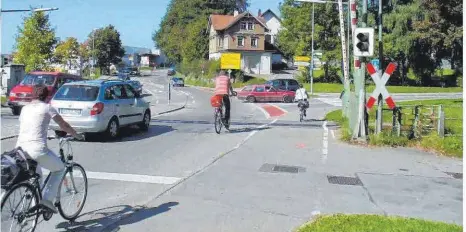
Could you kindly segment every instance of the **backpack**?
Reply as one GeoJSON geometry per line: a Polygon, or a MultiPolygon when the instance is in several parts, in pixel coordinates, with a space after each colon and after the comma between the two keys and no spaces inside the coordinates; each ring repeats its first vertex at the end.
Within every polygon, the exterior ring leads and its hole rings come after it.
{"type": "Polygon", "coordinates": [[[21,182],[25,181],[31,178],[36,172],[37,165],[38,163],[29,156],[19,147],[5,153],[1,154],[1,189],[8,189],[14,185],[21,182]]]}

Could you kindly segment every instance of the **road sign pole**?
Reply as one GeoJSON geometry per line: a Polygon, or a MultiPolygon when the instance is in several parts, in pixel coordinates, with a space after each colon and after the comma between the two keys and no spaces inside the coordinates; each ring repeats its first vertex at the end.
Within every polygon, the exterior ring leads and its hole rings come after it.
{"type": "Polygon", "coordinates": [[[313,93],[313,79],[314,61],[314,6],[315,4],[313,2],[312,7],[312,30],[311,51],[310,69],[310,88],[311,96],[313,93]]]}
{"type": "MultiPolygon", "coordinates": [[[[378,32],[379,52],[379,64],[380,76],[382,76],[382,70],[384,70],[383,61],[383,51],[382,30],[382,0],[379,0],[378,17],[378,32]]],[[[378,134],[382,131],[383,123],[383,99],[381,95],[379,95],[378,100],[376,123],[376,129],[375,133],[378,134]]]]}

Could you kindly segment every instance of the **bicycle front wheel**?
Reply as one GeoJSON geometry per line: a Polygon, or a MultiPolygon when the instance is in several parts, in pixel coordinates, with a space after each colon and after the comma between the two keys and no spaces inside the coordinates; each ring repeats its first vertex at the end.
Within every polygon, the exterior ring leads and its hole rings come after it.
{"type": "Polygon", "coordinates": [[[222,114],[221,109],[217,109],[215,112],[214,118],[215,130],[217,134],[220,134],[222,126],[222,114]]]}
{"type": "Polygon", "coordinates": [[[87,176],[83,167],[77,163],[73,163],[71,168],[67,168],[67,170],[63,178],[59,188],[58,205],[58,211],[62,217],[68,220],[73,220],[77,218],[81,212],[84,206],[87,197],[88,187],[88,183],[87,176]]]}
{"type": "Polygon", "coordinates": [[[39,215],[39,208],[33,211],[29,210],[38,205],[39,201],[39,197],[38,193],[30,183],[23,182],[13,186],[4,196],[1,202],[1,225],[2,231],[10,231],[33,232],[37,224],[38,219],[39,215]]]}

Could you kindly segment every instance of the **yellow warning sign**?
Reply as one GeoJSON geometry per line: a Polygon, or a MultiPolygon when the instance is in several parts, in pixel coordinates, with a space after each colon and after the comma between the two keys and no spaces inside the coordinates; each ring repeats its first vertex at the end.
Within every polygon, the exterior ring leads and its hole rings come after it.
{"type": "Polygon", "coordinates": [[[241,67],[241,54],[239,53],[225,53],[221,54],[221,69],[225,69],[223,70],[230,69],[240,69],[241,67]]]}

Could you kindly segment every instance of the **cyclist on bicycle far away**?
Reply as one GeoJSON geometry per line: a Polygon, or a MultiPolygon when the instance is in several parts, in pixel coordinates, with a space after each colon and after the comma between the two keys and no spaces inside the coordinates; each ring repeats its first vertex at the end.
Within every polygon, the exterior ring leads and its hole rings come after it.
{"type": "Polygon", "coordinates": [[[296,90],[295,95],[295,101],[298,101],[298,106],[299,108],[303,107],[304,111],[304,115],[306,118],[306,109],[309,108],[309,104],[308,100],[309,96],[306,90],[301,83],[300,85],[299,83],[300,88],[296,90]]]}
{"type": "Polygon", "coordinates": [[[33,100],[27,105],[23,107],[19,118],[20,126],[16,147],[21,147],[23,151],[38,162],[38,168],[37,170],[40,174],[40,167],[50,170],[50,177],[43,191],[43,200],[38,204],[55,213],[58,212],[53,203],[58,191],[61,179],[65,171],[65,167],[61,159],[47,148],[47,132],[51,118],[60,126],[62,130],[70,134],[78,139],[83,139],[83,136],[78,134],[57,112],[51,105],[45,102],[48,95],[48,88],[44,85],[35,85],[33,91],[33,100]]]}
{"type": "Polygon", "coordinates": [[[225,75],[225,74],[224,70],[220,71],[218,76],[215,79],[215,88],[214,95],[219,95],[223,96],[223,104],[225,107],[225,125],[228,129],[230,121],[230,103],[229,94],[234,95],[234,93],[231,82],[229,77],[225,75]]]}

